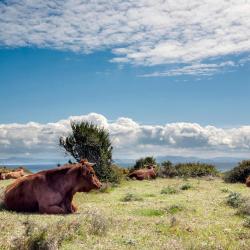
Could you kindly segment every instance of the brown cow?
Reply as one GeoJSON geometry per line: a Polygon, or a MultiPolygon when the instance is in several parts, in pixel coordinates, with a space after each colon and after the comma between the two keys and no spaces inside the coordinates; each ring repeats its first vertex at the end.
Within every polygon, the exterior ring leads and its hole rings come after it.
{"type": "Polygon", "coordinates": [[[96,176],[91,164],[84,160],[77,164],[74,164],[50,170],[38,172],[38,173],[23,177],[17,180],[5,190],[5,195],[4,202],[7,209],[21,212],[37,212],[49,214],[64,214],[76,212],[76,208],[72,203],[73,196],[77,192],[88,192],[92,189],[98,189],[101,187],[101,183],[96,176]]]}
{"type": "Polygon", "coordinates": [[[148,166],[147,169],[141,169],[133,171],[132,173],[127,176],[130,178],[136,178],[137,180],[154,179],[156,178],[156,174],[153,166],[148,166]]]}
{"type": "Polygon", "coordinates": [[[5,179],[17,179],[24,176],[24,171],[22,167],[19,168],[13,171],[1,174],[3,175],[1,176],[5,179]]]}
{"type": "Polygon", "coordinates": [[[5,174],[4,173],[0,173],[0,180],[5,180],[5,174]]]}
{"type": "Polygon", "coordinates": [[[249,187],[250,187],[250,176],[248,176],[246,180],[246,186],[249,187]]]}

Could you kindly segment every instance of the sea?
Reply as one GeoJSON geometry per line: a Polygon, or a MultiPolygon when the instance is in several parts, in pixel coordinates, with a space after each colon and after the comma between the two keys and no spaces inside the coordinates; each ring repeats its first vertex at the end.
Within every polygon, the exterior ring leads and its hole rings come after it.
{"type": "MultiPolygon", "coordinates": [[[[32,173],[36,173],[40,171],[55,168],[57,167],[57,163],[50,163],[46,164],[5,164],[4,166],[12,168],[16,168],[22,166],[26,168],[32,172],[32,173]]],[[[215,163],[211,163],[216,166],[217,169],[221,172],[225,172],[230,170],[234,167],[235,167],[237,163],[231,162],[213,162],[215,163]]],[[[120,166],[125,168],[134,165],[132,164],[124,163],[119,163],[119,167],[120,166]]]]}

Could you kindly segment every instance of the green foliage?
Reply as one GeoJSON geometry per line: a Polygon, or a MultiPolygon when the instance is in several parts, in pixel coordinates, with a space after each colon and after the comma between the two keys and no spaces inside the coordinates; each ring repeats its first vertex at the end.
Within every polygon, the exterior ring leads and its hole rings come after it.
{"type": "Polygon", "coordinates": [[[106,217],[101,213],[97,210],[93,210],[88,214],[89,226],[89,232],[94,235],[102,236],[106,235],[109,227],[109,223],[106,217]]]}
{"type": "Polygon", "coordinates": [[[187,190],[192,188],[192,185],[190,183],[187,183],[183,184],[180,188],[180,190],[187,190]]]}
{"type": "Polygon", "coordinates": [[[112,166],[111,164],[111,169],[109,179],[110,182],[119,184],[122,180],[124,176],[124,170],[118,166],[113,164],[112,166]]]}
{"type": "Polygon", "coordinates": [[[158,176],[164,178],[170,177],[171,178],[175,176],[177,176],[177,172],[174,165],[173,166],[172,162],[168,161],[164,161],[163,163],[162,161],[160,168],[158,172],[158,176]]]}
{"type": "Polygon", "coordinates": [[[157,165],[157,163],[154,157],[150,156],[147,157],[138,159],[133,167],[133,170],[135,170],[143,168],[147,166],[148,165],[157,165]]]}
{"type": "Polygon", "coordinates": [[[240,193],[236,192],[231,192],[228,196],[226,200],[226,203],[230,206],[236,208],[240,207],[242,205],[243,201],[243,199],[240,193]]]}
{"type": "Polygon", "coordinates": [[[215,166],[210,164],[200,163],[199,162],[195,163],[181,163],[174,165],[169,161],[167,161],[162,163],[158,173],[158,176],[165,178],[168,177],[174,177],[176,176],[188,178],[186,177],[199,177],[212,175],[213,176],[217,175],[218,173],[215,166]]]}
{"type": "Polygon", "coordinates": [[[102,183],[102,186],[100,190],[99,191],[99,192],[104,193],[111,193],[109,192],[113,191],[113,187],[112,187],[111,183],[107,183],[109,182],[105,183],[102,183]]]}
{"type": "Polygon", "coordinates": [[[130,193],[128,193],[120,200],[124,202],[137,201],[142,201],[143,199],[137,195],[130,193]]]}
{"type": "Polygon", "coordinates": [[[175,194],[179,192],[176,188],[170,186],[166,186],[168,187],[164,187],[161,191],[161,194],[175,194]]]}
{"type": "Polygon", "coordinates": [[[250,228],[250,216],[249,216],[245,217],[245,219],[243,225],[245,227],[250,228]]]}
{"type": "Polygon", "coordinates": [[[24,222],[25,229],[23,235],[13,238],[12,246],[11,249],[16,250],[50,250],[59,249],[63,242],[68,240],[72,240],[76,235],[80,234],[80,224],[75,221],[69,222],[71,223],[66,223],[62,220],[52,225],[48,225],[44,227],[28,220],[24,222]]]}
{"type": "Polygon", "coordinates": [[[86,122],[72,122],[71,125],[72,132],[66,137],[60,137],[59,143],[66,151],[68,153],[75,158],[78,162],[82,159],[88,159],[88,161],[96,163],[95,168],[96,175],[103,181],[117,181],[116,173],[111,165],[112,161],[112,147],[108,132],[104,128],[100,128],[92,123],[86,122]]]}
{"type": "Polygon", "coordinates": [[[178,176],[195,177],[199,177],[211,175],[217,175],[218,171],[216,170],[215,166],[210,164],[202,163],[196,162],[198,163],[180,163],[176,165],[175,166],[176,171],[178,176]]]}
{"type": "Polygon", "coordinates": [[[167,209],[168,213],[173,214],[174,214],[183,210],[183,207],[180,205],[172,205],[167,209]]]}
{"type": "Polygon", "coordinates": [[[227,188],[221,188],[221,192],[225,193],[229,193],[231,191],[227,188]]]}
{"type": "Polygon", "coordinates": [[[156,216],[160,216],[164,215],[164,211],[159,209],[143,208],[145,209],[138,209],[134,212],[138,215],[143,216],[153,217],[156,216]]]}
{"type": "Polygon", "coordinates": [[[241,205],[239,206],[238,210],[238,214],[250,216],[250,198],[248,197],[246,198],[244,198],[241,205]]]}
{"type": "Polygon", "coordinates": [[[247,180],[246,179],[250,174],[250,160],[245,160],[237,164],[239,165],[237,166],[231,170],[225,173],[224,178],[225,182],[232,183],[240,182],[243,183],[247,180]]]}

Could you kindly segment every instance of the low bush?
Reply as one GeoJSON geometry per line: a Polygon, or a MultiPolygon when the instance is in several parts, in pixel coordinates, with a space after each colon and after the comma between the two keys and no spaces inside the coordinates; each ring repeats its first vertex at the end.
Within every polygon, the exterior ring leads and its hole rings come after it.
{"type": "Polygon", "coordinates": [[[109,193],[114,189],[112,183],[106,182],[108,183],[102,183],[102,186],[100,190],[99,191],[99,192],[104,193],[109,193]]]}
{"type": "Polygon", "coordinates": [[[183,207],[180,205],[172,205],[167,209],[168,213],[173,214],[174,214],[183,210],[183,207]]]}
{"type": "Polygon", "coordinates": [[[239,207],[238,210],[238,214],[250,216],[250,199],[249,197],[244,199],[243,199],[242,203],[239,207]]]}
{"type": "Polygon", "coordinates": [[[163,210],[155,209],[147,208],[143,208],[145,209],[139,209],[134,212],[138,215],[152,217],[156,216],[160,216],[164,215],[165,212],[163,210]]]}
{"type": "Polygon", "coordinates": [[[97,235],[102,236],[106,235],[109,227],[109,224],[107,219],[103,214],[96,210],[92,210],[88,215],[89,225],[89,232],[94,235],[97,235]]]}
{"type": "Polygon", "coordinates": [[[171,178],[177,176],[177,172],[173,164],[169,161],[163,161],[161,165],[158,172],[158,176],[162,178],[171,178]]]}
{"type": "Polygon", "coordinates": [[[111,167],[111,171],[109,175],[109,181],[112,183],[117,183],[119,184],[122,180],[124,176],[124,170],[118,166],[116,165],[112,165],[111,167]]]}
{"type": "Polygon", "coordinates": [[[137,195],[130,193],[127,194],[120,200],[124,202],[137,201],[142,201],[143,199],[137,195]]]}
{"type": "Polygon", "coordinates": [[[245,217],[243,225],[245,227],[250,228],[250,216],[246,216],[248,217],[245,217]]]}
{"type": "Polygon", "coordinates": [[[192,185],[190,183],[187,183],[183,184],[181,187],[180,185],[180,190],[187,190],[192,188],[192,185]]]}
{"type": "Polygon", "coordinates": [[[241,162],[235,167],[231,170],[227,172],[224,174],[224,178],[225,182],[231,183],[242,182],[240,183],[245,183],[246,179],[250,174],[250,160],[245,160],[241,162]]]}
{"type": "Polygon", "coordinates": [[[243,199],[240,193],[236,192],[232,192],[227,196],[226,203],[230,206],[236,208],[240,207],[242,205],[243,201],[243,199]]]}
{"type": "Polygon", "coordinates": [[[169,186],[166,187],[161,190],[161,194],[175,194],[179,192],[176,188],[169,186]]]}
{"type": "Polygon", "coordinates": [[[164,178],[169,177],[171,178],[176,176],[185,178],[192,177],[213,176],[219,175],[218,174],[218,172],[215,166],[210,164],[202,163],[196,162],[198,163],[181,163],[174,165],[171,162],[167,161],[168,162],[163,162],[159,170],[158,175],[160,177],[164,178]]]}
{"type": "Polygon", "coordinates": [[[221,192],[226,193],[232,192],[227,188],[221,188],[221,190],[220,188],[221,192]]]}
{"type": "Polygon", "coordinates": [[[180,163],[174,166],[177,172],[177,175],[183,177],[183,176],[188,177],[194,177],[211,176],[215,176],[219,173],[218,172],[215,166],[210,164],[202,163],[196,162],[198,163],[180,163]]]}
{"type": "Polygon", "coordinates": [[[11,249],[16,250],[55,250],[59,249],[63,242],[64,241],[71,240],[79,234],[80,230],[80,224],[75,221],[68,223],[63,222],[65,221],[60,221],[52,225],[42,226],[28,220],[23,223],[25,229],[23,235],[13,238],[11,249]]]}

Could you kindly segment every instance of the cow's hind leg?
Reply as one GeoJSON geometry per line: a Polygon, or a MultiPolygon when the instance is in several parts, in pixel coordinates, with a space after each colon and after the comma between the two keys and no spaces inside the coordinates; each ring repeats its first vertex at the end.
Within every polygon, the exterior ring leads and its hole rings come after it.
{"type": "Polygon", "coordinates": [[[48,206],[39,206],[39,212],[45,214],[66,214],[67,212],[67,210],[66,209],[61,207],[57,205],[52,205],[48,206]]]}

